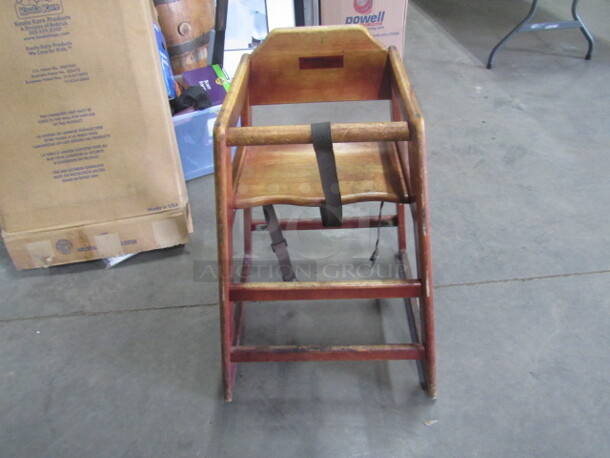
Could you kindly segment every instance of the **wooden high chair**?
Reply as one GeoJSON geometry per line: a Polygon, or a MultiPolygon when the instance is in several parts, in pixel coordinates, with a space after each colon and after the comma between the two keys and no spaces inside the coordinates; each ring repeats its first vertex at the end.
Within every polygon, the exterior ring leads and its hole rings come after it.
{"type": "Polygon", "coordinates": [[[273,30],[253,54],[243,56],[215,125],[215,163],[223,382],[225,399],[232,400],[237,363],[274,361],[417,360],[421,384],[431,398],[436,396],[435,371],[435,350],[429,216],[423,118],[399,54],[395,48],[384,49],[362,26],[333,26],[273,30]],[[253,301],[340,299],[365,299],[369,298],[404,298],[413,343],[399,344],[327,346],[315,345],[255,346],[241,344],[242,303],[253,301]],[[405,275],[395,279],[346,281],[304,281],[248,282],[252,256],[252,231],[271,226],[272,244],[282,266],[285,280],[293,280],[285,242],[280,230],[316,230],[329,228],[394,227],[398,228],[398,254],[405,275]],[[252,105],[363,100],[390,100],[392,122],[383,122],[252,127],[252,105]],[[395,215],[341,218],[341,205],[366,201],[392,202],[397,208],[395,215]],[[285,204],[320,207],[323,219],[275,220],[272,204],[285,204]],[[232,278],[234,220],[237,210],[243,210],[244,230],[244,262],[240,279],[232,278]],[[408,266],[405,205],[409,205],[413,224],[416,267],[413,277],[408,266]],[[266,221],[253,220],[251,208],[264,205],[266,221]]]}

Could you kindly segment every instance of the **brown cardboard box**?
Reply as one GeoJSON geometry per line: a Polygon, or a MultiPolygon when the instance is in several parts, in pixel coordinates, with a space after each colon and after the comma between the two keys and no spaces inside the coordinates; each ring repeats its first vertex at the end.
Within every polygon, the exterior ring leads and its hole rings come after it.
{"type": "Polygon", "coordinates": [[[185,186],[153,31],[150,0],[105,0],[101,2],[84,2],[80,0],[7,0],[0,8],[0,38],[2,58],[0,69],[0,98],[3,112],[0,127],[0,224],[5,244],[17,268],[26,269],[115,256],[185,243],[192,226],[185,186]]]}
{"type": "Polygon", "coordinates": [[[403,56],[408,0],[321,0],[321,25],[341,25],[360,24],[366,26],[372,35],[387,47],[394,45],[403,56]]]}

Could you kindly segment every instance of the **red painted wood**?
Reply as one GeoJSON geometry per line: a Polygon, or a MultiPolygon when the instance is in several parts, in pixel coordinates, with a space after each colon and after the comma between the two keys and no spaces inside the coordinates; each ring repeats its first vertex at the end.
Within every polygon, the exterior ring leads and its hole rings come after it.
{"type": "Polygon", "coordinates": [[[229,297],[231,301],[279,301],[302,300],[333,299],[359,299],[418,297],[422,292],[421,283],[417,280],[362,280],[364,281],[320,282],[287,282],[231,283],[229,297]]]}
{"type": "Polygon", "coordinates": [[[406,226],[405,209],[403,204],[397,204],[398,233],[398,252],[401,253],[406,251],[406,226]]]}
{"type": "MultiPolygon", "coordinates": [[[[395,227],[398,223],[398,217],[395,215],[385,215],[380,219],[374,216],[368,217],[356,217],[344,218],[341,226],[323,226],[320,219],[286,219],[280,221],[281,230],[312,230],[353,229],[377,227],[395,227]]],[[[263,220],[252,220],[251,230],[266,230],[266,222],[263,220]]]]}
{"type": "Polygon", "coordinates": [[[423,359],[425,352],[422,345],[414,344],[387,344],[385,345],[333,346],[252,346],[234,347],[231,352],[231,361],[235,362],[305,361],[356,361],[379,360],[408,360],[423,359]]]}

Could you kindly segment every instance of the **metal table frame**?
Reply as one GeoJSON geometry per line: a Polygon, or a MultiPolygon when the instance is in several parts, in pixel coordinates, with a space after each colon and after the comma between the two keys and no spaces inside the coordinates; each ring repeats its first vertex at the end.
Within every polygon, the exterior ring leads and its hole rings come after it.
{"type": "Polygon", "coordinates": [[[554,30],[563,29],[579,28],[588,42],[588,50],[585,59],[590,61],[594,46],[594,41],[593,37],[582,21],[577,11],[579,0],[573,0],[571,10],[573,20],[569,21],[546,22],[538,23],[529,22],[536,12],[539,0],[533,0],[530,10],[523,20],[500,41],[493,49],[489,56],[487,64],[487,68],[491,70],[496,52],[510,40],[516,33],[554,30]]]}

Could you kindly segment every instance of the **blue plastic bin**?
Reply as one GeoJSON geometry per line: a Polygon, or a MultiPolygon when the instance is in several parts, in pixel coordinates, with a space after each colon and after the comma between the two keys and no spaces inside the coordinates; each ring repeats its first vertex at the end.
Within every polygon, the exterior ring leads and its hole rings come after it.
{"type": "Polygon", "coordinates": [[[213,127],[221,107],[222,106],[218,105],[207,109],[174,116],[173,119],[185,180],[189,180],[209,174],[213,173],[214,169],[213,140],[213,127]]]}

